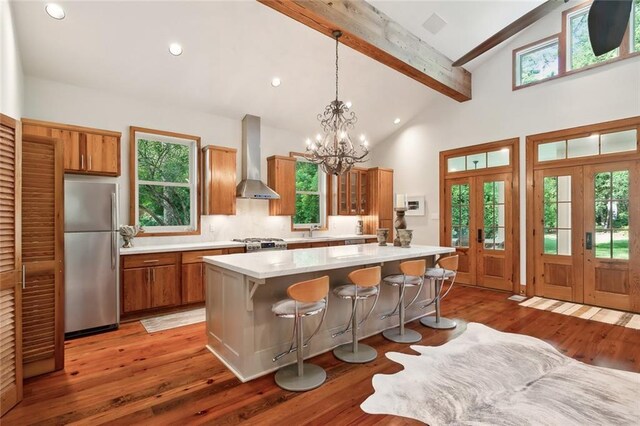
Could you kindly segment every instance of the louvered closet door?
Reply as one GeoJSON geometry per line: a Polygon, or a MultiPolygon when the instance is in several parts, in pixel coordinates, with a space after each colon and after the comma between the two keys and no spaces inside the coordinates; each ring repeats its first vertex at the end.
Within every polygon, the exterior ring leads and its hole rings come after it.
{"type": "Polygon", "coordinates": [[[22,224],[22,251],[23,263],[26,268],[26,282],[23,291],[23,360],[25,377],[30,377],[63,368],[64,333],[63,288],[63,218],[62,214],[63,198],[63,159],[62,142],[57,139],[24,135],[23,141],[23,160],[22,167],[23,179],[22,202],[23,219],[22,224]]]}
{"type": "Polygon", "coordinates": [[[4,414],[22,399],[21,317],[21,275],[20,202],[20,143],[15,120],[0,114],[0,369],[0,416],[4,414]]]}

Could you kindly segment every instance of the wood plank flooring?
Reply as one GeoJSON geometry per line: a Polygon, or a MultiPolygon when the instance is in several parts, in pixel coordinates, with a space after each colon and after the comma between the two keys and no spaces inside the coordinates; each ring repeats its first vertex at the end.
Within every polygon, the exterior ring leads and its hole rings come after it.
{"type": "MultiPolygon", "coordinates": [[[[366,343],[377,348],[380,355],[374,362],[364,365],[349,365],[336,360],[330,352],[312,360],[327,370],[329,380],[321,387],[308,393],[294,393],[281,390],[273,383],[273,374],[242,385],[205,347],[205,325],[197,324],[148,335],[139,322],[124,324],[118,331],[74,340],[66,343],[66,370],[25,381],[23,401],[2,419],[2,425],[49,424],[154,424],[276,424],[285,425],[314,424],[403,425],[417,422],[397,417],[364,414],[358,405],[372,393],[371,378],[376,373],[391,374],[402,368],[381,355],[388,351],[414,352],[406,346],[387,341],[380,335],[365,339],[366,343]]],[[[590,364],[640,372],[640,331],[518,306],[518,302],[506,300],[509,294],[468,287],[457,287],[443,303],[443,313],[448,317],[458,319],[460,325],[453,331],[433,331],[413,322],[409,327],[423,334],[422,345],[441,345],[464,331],[467,322],[479,322],[499,330],[530,335],[550,342],[567,355],[590,364]]]]}

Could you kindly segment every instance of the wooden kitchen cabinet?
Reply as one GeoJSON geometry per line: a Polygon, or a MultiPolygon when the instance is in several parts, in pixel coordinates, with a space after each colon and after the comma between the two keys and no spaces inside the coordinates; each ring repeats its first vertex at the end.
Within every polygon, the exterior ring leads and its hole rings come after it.
{"type": "Polygon", "coordinates": [[[106,176],[119,176],[121,172],[120,149],[121,133],[117,132],[72,125],[28,119],[22,119],[22,129],[24,135],[51,137],[62,141],[64,156],[64,172],[69,173],[106,176]]]}
{"type": "Polygon", "coordinates": [[[205,298],[204,264],[203,257],[245,252],[244,246],[231,248],[143,254],[121,256],[121,311],[124,320],[157,314],[158,311],[166,311],[177,307],[204,302],[205,298]]]}
{"type": "MultiPolygon", "coordinates": [[[[186,252],[182,254],[182,303],[187,304],[201,302],[205,301],[204,270],[203,256],[213,256],[227,254],[230,249],[221,249],[219,250],[213,250],[186,252]]],[[[240,251],[245,251],[241,247],[240,251]]]]}
{"type": "Polygon", "coordinates": [[[337,177],[337,210],[338,215],[364,215],[368,214],[368,172],[366,169],[354,168],[346,173],[337,177]]]}
{"type": "Polygon", "coordinates": [[[176,278],[176,265],[154,266],[153,267],[129,269],[125,270],[123,274],[123,312],[126,313],[161,307],[179,305],[181,301],[180,281],[176,278]]]}
{"type": "Polygon", "coordinates": [[[373,168],[368,170],[368,188],[370,192],[368,195],[370,204],[368,208],[369,212],[364,219],[364,231],[368,234],[375,234],[378,228],[389,228],[388,242],[393,242],[393,226],[394,221],[393,200],[393,175],[394,173],[392,169],[378,168],[373,168]]]}
{"type": "Polygon", "coordinates": [[[125,313],[138,311],[151,308],[151,294],[148,282],[149,280],[149,268],[138,268],[134,269],[124,270],[123,275],[123,296],[122,311],[125,313]]]}
{"type": "Polygon", "coordinates": [[[237,149],[208,145],[202,149],[204,161],[204,193],[203,214],[208,215],[236,215],[236,181],[237,177],[236,162],[237,149]]]}
{"type": "Polygon", "coordinates": [[[269,200],[269,215],[274,216],[280,215],[287,216],[295,216],[295,210],[296,197],[295,178],[296,159],[292,157],[276,156],[272,156],[267,159],[268,171],[268,186],[280,195],[280,199],[269,200]]]}
{"type": "Polygon", "coordinates": [[[150,286],[151,300],[151,307],[156,308],[179,305],[181,304],[181,289],[180,282],[177,276],[177,265],[169,265],[150,268],[150,276],[151,282],[150,286]]]}

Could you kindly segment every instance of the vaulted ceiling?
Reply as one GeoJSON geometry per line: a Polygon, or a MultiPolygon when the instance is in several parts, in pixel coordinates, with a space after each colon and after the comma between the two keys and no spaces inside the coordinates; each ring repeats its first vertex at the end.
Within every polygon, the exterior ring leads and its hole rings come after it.
{"type": "MultiPolygon", "coordinates": [[[[111,92],[179,107],[195,109],[238,119],[247,113],[263,116],[264,124],[310,135],[318,129],[315,117],[334,96],[334,42],[329,38],[254,1],[168,2],[164,1],[118,2],[59,2],[66,9],[66,19],[58,21],[48,18],[42,1],[12,2],[24,72],[28,75],[111,92]],[[168,44],[175,41],[183,44],[184,52],[179,58],[168,54],[168,44]],[[281,77],[282,85],[275,89],[270,83],[274,76],[281,77]]],[[[540,1],[376,1],[371,3],[449,57],[455,59],[501,28],[537,5],[540,1]],[[430,33],[421,25],[434,11],[448,23],[436,36],[430,33]]],[[[358,129],[366,132],[373,143],[382,140],[396,129],[393,121],[397,116],[405,123],[442,95],[403,75],[346,47],[341,47],[340,86],[342,100],[351,101],[359,119],[358,129]]],[[[472,62],[468,68],[472,70],[483,57],[472,62]]]]}

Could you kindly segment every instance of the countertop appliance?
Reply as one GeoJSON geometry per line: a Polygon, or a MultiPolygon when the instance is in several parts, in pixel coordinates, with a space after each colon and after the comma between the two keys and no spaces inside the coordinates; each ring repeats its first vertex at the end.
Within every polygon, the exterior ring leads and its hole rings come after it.
{"type": "Polygon", "coordinates": [[[254,252],[264,250],[287,250],[287,243],[283,239],[277,238],[245,238],[243,239],[235,239],[232,241],[240,242],[245,244],[245,248],[247,252],[254,252]]]}
{"type": "Polygon", "coordinates": [[[100,183],[65,180],[65,234],[64,238],[65,258],[65,337],[88,334],[117,328],[119,321],[119,298],[118,207],[118,185],[113,183],[100,183]]]}

